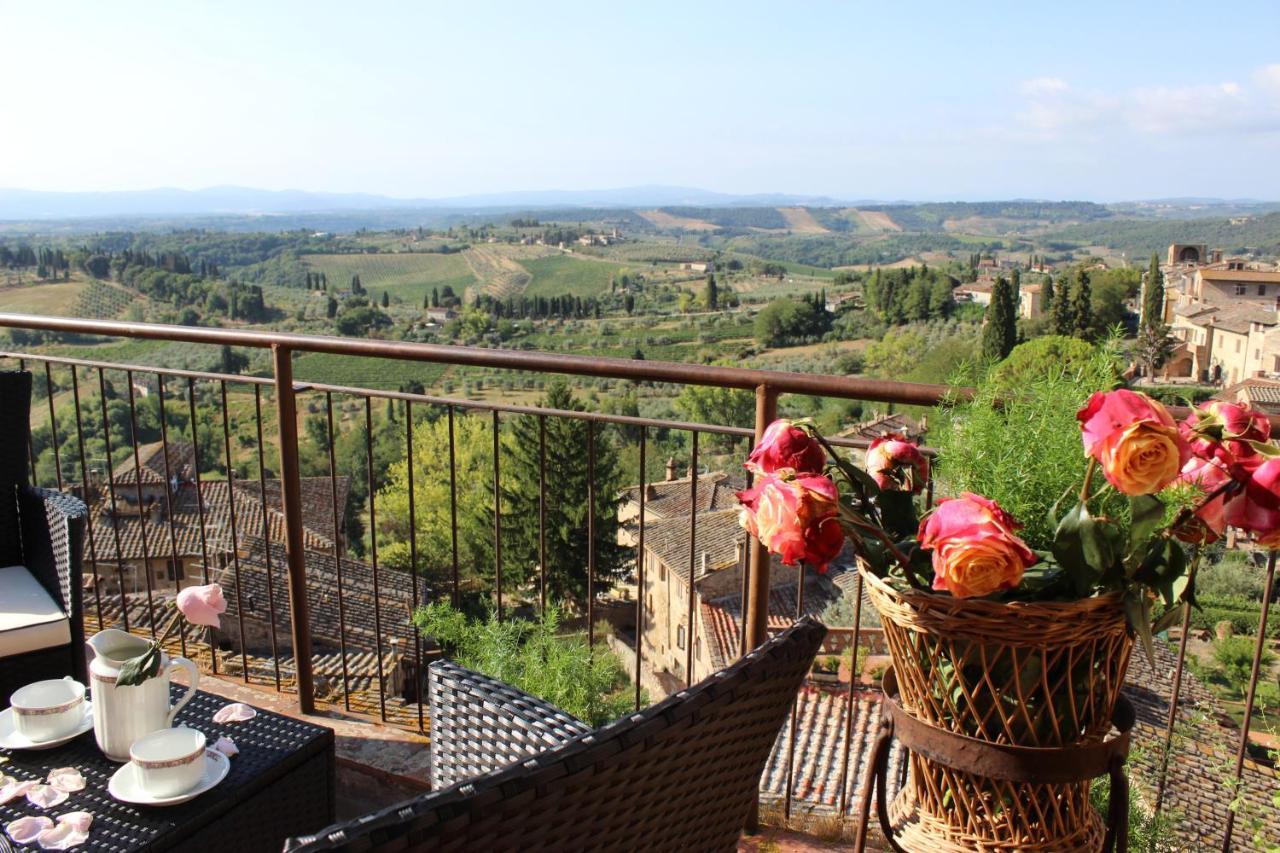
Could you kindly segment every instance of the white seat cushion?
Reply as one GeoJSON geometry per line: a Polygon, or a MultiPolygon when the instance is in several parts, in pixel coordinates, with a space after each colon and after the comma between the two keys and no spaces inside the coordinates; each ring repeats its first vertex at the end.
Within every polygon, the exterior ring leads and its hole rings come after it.
{"type": "Polygon", "coordinates": [[[40,583],[24,566],[0,567],[0,658],[67,645],[71,642],[70,622],[68,617],[40,583]]]}

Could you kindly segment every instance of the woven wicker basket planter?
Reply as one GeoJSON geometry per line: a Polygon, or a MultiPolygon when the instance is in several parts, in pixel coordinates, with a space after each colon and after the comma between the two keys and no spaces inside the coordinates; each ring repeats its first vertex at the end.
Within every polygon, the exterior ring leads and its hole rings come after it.
{"type": "MultiPolygon", "coordinates": [[[[1112,728],[1112,713],[1126,672],[1133,643],[1117,594],[1064,603],[999,603],[896,590],[863,567],[864,586],[880,614],[904,710],[915,718],[951,732],[993,743],[1035,747],[1064,747],[1102,741],[1112,728]]],[[[1102,849],[1105,832],[1101,818],[1089,803],[1089,783],[1039,784],[1006,781],[959,771],[914,753],[910,755],[908,780],[888,809],[895,842],[908,851],[1094,851],[1102,849]]]]}

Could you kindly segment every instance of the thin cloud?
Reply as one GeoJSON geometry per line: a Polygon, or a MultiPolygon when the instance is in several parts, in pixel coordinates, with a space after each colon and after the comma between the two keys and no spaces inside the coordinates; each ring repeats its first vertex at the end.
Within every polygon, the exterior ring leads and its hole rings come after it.
{"type": "Polygon", "coordinates": [[[1099,134],[1120,131],[1146,135],[1177,136],[1247,132],[1268,132],[1280,129],[1280,64],[1257,69],[1248,86],[1232,81],[1202,85],[1146,87],[1115,93],[1093,90],[1077,90],[1061,79],[1042,77],[1025,81],[1018,89],[1024,97],[1024,105],[1017,118],[1034,135],[1047,140],[1077,133],[1099,134]]]}

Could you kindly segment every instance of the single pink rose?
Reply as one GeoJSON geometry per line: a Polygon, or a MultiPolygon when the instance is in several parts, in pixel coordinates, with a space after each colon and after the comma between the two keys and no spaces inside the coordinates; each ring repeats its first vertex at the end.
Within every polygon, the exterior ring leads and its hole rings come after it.
{"type": "Polygon", "coordinates": [[[920,547],[931,550],[934,569],[933,589],[949,592],[959,598],[988,595],[999,590],[1015,588],[1020,582],[1026,568],[1037,561],[1037,557],[1014,532],[1022,526],[992,500],[965,492],[960,498],[941,501],[933,512],[923,520],[918,537],[920,547]]]}
{"type": "Polygon", "coordinates": [[[1192,412],[1182,424],[1181,430],[1194,455],[1207,459],[1212,458],[1223,464],[1235,478],[1243,480],[1266,459],[1251,442],[1267,442],[1270,437],[1270,422],[1264,413],[1252,409],[1246,404],[1238,404],[1221,401],[1208,401],[1192,412]]]}
{"type": "Polygon", "coordinates": [[[832,480],[824,476],[812,476],[786,479],[773,475],[764,475],[752,489],[737,493],[740,503],[739,519],[741,524],[771,552],[778,554],[786,565],[809,564],[822,573],[843,548],[844,536],[838,520],[838,493],[832,480]]]}
{"type": "Polygon", "coordinates": [[[1227,502],[1225,517],[1228,524],[1249,531],[1254,534],[1258,543],[1268,548],[1280,548],[1280,457],[1268,459],[1257,467],[1245,484],[1244,491],[1227,502]]]}
{"type": "MultiPolygon", "coordinates": [[[[1174,532],[1180,540],[1194,544],[1210,544],[1222,536],[1226,527],[1226,494],[1221,494],[1200,507],[1191,521],[1174,532]]],[[[1195,486],[1207,496],[1232,480],[1231,475],[1221,463],[1213,459],[1204,459],[1193,456],[1184,467],[1179,477],[1179,481],[1195,486]]]]}
{"type": "Polygon", "coordinates": [[[1133,496],[1154,494],[1175,480],[1192,452],[1169,412],[1159,403],[1143,394],[1125,389],[1109,392],[1096,392],[1077,414],[1086,454],[1095,458],[1108,481],[1124,494],[1133,496]]]}
{"type": "Polygon", "coordinates": [[[220,584],[214,583],[206,585],[186,587],[180,591],[177,597],[177,608],[190,623],[215,628],[220,628],[220,616],[228,609],[220,584]]]}
{"type": "Polygon", "coordinates": [[[929,461],[920,450],[917,443],[909,441],[903,436],[881,436],[872,441],[866,455],[866,471],[882,490],[911,491],[918,494],[923,490],[928,480],[929,461]]]}
{"type": "Polygon", "coordinates": [[[798,475],[822,473],[826,462],[826,454],[821,444],[802,428],[785,419],[778,419],[769,425],[761,439],[753,449],[744,467],[759,475],[763,475],[791,471],[798,475]]]}

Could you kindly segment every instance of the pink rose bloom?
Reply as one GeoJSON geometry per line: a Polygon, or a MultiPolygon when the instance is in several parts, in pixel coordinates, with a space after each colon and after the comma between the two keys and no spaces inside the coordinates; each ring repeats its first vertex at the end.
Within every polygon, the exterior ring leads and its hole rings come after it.
{"type": "MultiPolygon", "coordinates": [[[[1222,536],[1226,527],[1226,494],[1216,497],[1198,509],[1191,521],[1174,532],[1180,540],[1194,544],[1210,544],[1222,536]]],[[[1177,480],[1197,487],[1206,496],[1233,479],[1222,463],[1212,459],[1204,459],[1193,456],[1184,467],[1177,480]]]]}
{"type": "Polygon", "coordinates": [[[778,419],[769,425],[761,439],[753,449],[744,467],[759,475],[779,473],[789,470],[799,475],[821,473],[825,465],[826,455],[820,443],[805,430],[786,419],[778,419]]]}
{"type": "Polygon", "coordinates": [[[190,623],[215,628],[220,628],[220,616],[226,611],[227,606],[222,589],[218,583],[188,587],[181,590],[177,597],[177,608],[190,623]]]}
{"type": "Polygon", "coordinates": [[[1270,437],[1270,421],[1264,413],[1254,410],[1246,404],[1238,404],[1221,401],[1208,401],[1191,413],[1183,424],[1182,431],[1194,454],[1202,458],[1212,458],[1222,463],[1237,479],[1243,479],[1266,458],[1258,453],[1250,442],[1267,442],[1270,437]]]}
{"type": "Polygon", "coordinates": [[[1247,530],[1254,534],[1259,544],[1270,549],[1280,547],[1280,457],[1268,459],[1259,465],[1245,484],[1245,490],[1227,503],[1225,517],[1228,524],[1247,530]]]}
{"type": "Polygon", "coordinates": [[[989,595],[999,590],[1015,588],[1020,582],[1026,568],[1037,561],[1037,557],[1015,533],[1022,526],[992,500],[967,492],[958,498],[940,501],[936,509],[922,521],[918,539],[920,546],[933,551],[934,589],[948,591],[957,598],[989,595]]]}
{"type": "Polygon", "coordinates": [[[929,469],[928,459],[920,451],[917,443],[909,441],[903,436],[881,436],[872,441],[866,455],[866,471],[882,490],[922,492],[927,482],[929,469]]]}
{"type": "Polygon", "coordinates": [[[834,482],[826,476],[811,476],[794,479],[783,479],[774,475],[766,475],[753,488],[737,494],[741,505],[739,512],[739,522],[771,552],[780,555],[786,565],[795,565],[802,562],[823,572],[844,546],[844,535],[838,520],[838,495],[834,482]]]}
{"type": "Polygon", "coordinates": [[[1125,389],[1110,392],[1096,392],[1077,414],[1082,431],[1085,452],[1097,460],[1106,479],[1121,492],[1131,496],[1154,494],[1174,481],[1192,453],[1170,414],[1161,404],[1143,394],[1125,389]]]}

